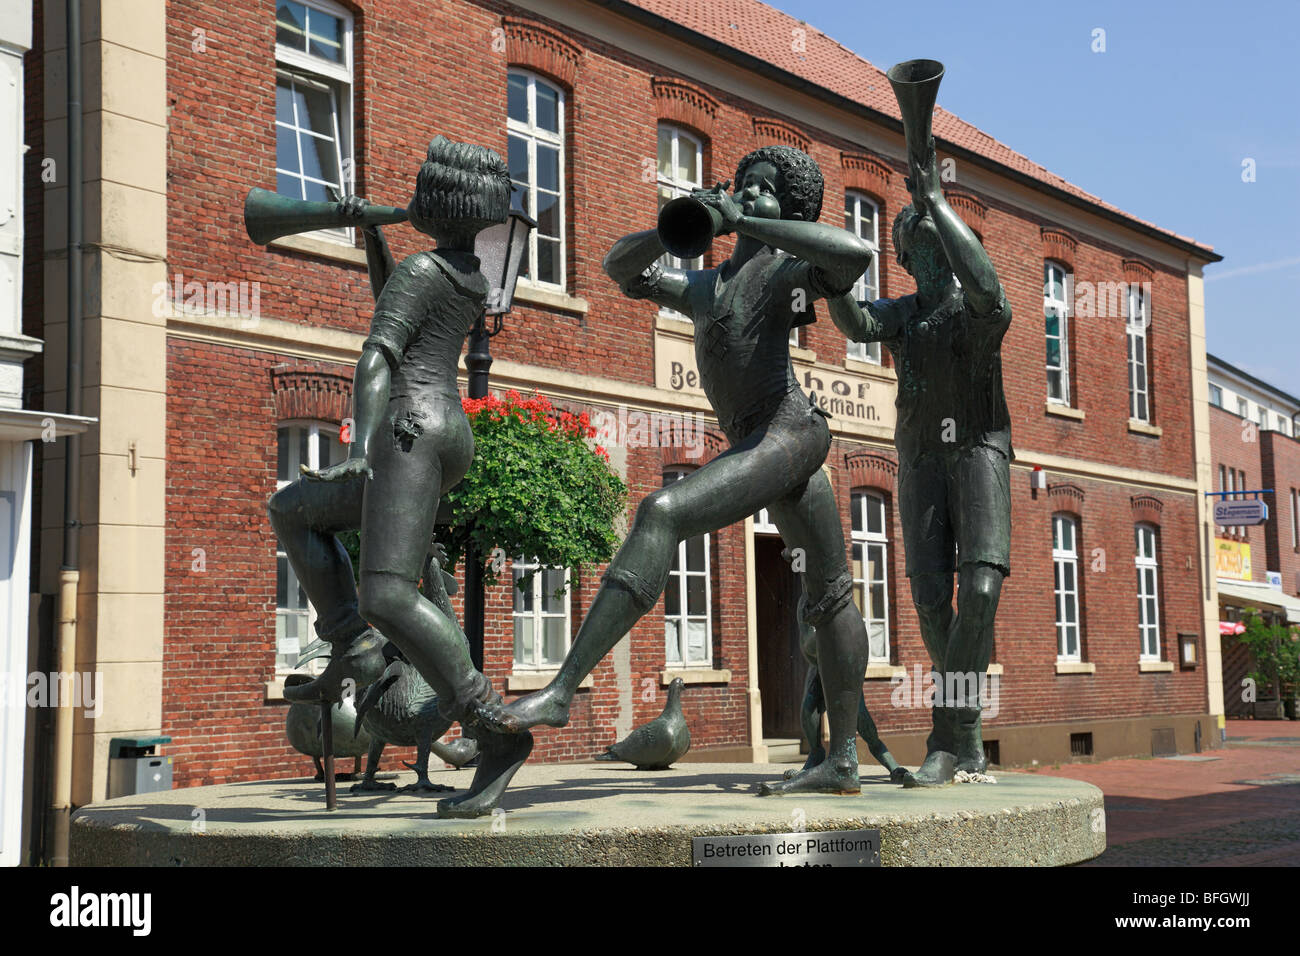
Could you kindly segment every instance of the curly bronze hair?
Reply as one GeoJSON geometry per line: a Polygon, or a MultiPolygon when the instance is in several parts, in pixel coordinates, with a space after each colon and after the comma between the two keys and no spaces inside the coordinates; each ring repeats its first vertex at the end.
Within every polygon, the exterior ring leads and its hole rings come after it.
{"type": "Polygon", "coordinates": [[[510,209],[511,182],[507,166],[495,151],[481,146],[451,141],[438,134],[429,144],[425,160],[418,173],[413,197],[407,209],[409,223],[426,234],[436,223],[454,220],[473,221],[484,225],[506,221],[510,209]]]}
{"type": "Polygon", "coordinates": [[[784,145],[772,145],[759,148],[743,157],[737,166],[735,183],[738,188],[748,167],[757,162],[765,161],[773,164],[778,172],[777,197],[781,206],[783,218],[812,222],[818,219],[822,205],[824,182],[820,169],[810,156],[797,148],[784,145]]]}

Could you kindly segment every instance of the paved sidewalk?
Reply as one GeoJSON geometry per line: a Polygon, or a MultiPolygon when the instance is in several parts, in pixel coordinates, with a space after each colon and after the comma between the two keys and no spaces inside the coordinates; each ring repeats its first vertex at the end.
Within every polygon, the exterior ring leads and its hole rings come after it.
{"type": "Polygon", "coordinates": [[[1300,866],[1300,721],[1258,720],[1228,720],[1226,746],[1176,758],[1137,758],[1039,768],[1039,773],[1085,781],[1099,787],[1105,795],[1108,837],[1108,850],[1087,866],[1300,866]]]}

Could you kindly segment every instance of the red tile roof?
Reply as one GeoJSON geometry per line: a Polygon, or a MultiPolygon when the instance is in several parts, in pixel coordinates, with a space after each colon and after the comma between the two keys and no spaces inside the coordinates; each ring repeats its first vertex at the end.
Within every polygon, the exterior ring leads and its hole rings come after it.
{"type": "MultiPolygon", "coordinates": [[[[637,8],[686,28],[701,37],[764,62],[848,100],[897,120],[900,116],[897,102],[883,71],[817,29],[757,0],[596,0],[614,8],[637,8]],[[795,52],[795,29],[804,30],[802,52],[795,52]]],[[[939,106],[934,112],[933,131],[937,141],[961,148],[1168,238],[1204,251],[1217,260],[1212,247],[1128,214],[1053,173],[939,106]]]]}

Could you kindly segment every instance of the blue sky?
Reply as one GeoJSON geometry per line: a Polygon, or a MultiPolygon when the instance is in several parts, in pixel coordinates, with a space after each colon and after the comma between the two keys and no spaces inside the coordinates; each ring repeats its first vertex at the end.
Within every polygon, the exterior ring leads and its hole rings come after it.
{"type": "Polygon", "coordinates": [[[1225,259],[1205,270],[1209,351],[1294,394],[1300,394],[1300,305],[1295,298],[1300,272],[1300,2],[1108,2],[1072,3],[988,2],[861,3],[844,0],[766,0],[828,34],[883,69],[901,60],[924,57],[942,60],[947,68],[938,103],[1034,160],[1130,214],[1213,246],[1225,259]],[[1104,29],[1106,52],[1093,53],[1093,30],[1104,29]],[[1255,160],[1255,182],[1242,182],[1243,160],[1255,160]]]}

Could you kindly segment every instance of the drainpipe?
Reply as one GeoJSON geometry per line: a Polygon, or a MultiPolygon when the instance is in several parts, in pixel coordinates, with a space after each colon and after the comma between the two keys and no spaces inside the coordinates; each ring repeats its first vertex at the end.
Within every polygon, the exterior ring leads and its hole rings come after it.
{"type": "MultiPolygon", "coordinates": [[[[66,410],[69,415],[81,415],[83,282],[82,256],[83,218],[82,80],[80,12],[80,0],[66,0],[66,17],[68,184],[67,211],[68,250],[67,255],[67,329],[66,410]]],[[[79,523],[80,435],[72,434],[65,439],[65,470],[63,558],[59,580],[59,605],[55,673],[71,675],[76,671],[77,607],[79,572],[79,523]]],[[[72,798],[74,709],[72,693],[59,693],[55,718],[53,780],[48,824],[51,830],[48,862],[55,866],[67,866],[72,798]]],[[[71,686],[60,679],[61,690],[71,686]]]]}

